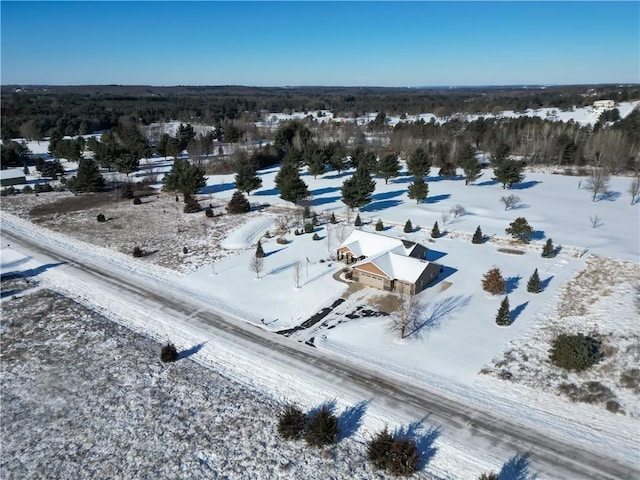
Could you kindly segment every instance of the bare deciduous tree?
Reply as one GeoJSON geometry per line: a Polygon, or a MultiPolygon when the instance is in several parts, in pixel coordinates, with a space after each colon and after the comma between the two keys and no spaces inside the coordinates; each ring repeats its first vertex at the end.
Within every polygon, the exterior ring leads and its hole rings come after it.
{"type": "Polygon", "coordinates": [[[264,267],[264,261],[263,257],[257,257],[253,255],[252,254],[250,262],[249,267],[250,270],[256,273],[256,278],[258,279],[260,278],[260,274],[262,271],[264,267]]]}
{"type": "Polygon", "coordinates": [[[636,198],[640,193],[640,177],[635,177],[630,185],[629,192],[631,196],[631,205],[632,205],[636,202],[636,198]]]}
{"type": "Polygon", "coordinates": [[[456,218],[460,216],[462,216],[466,214],[466,209],[461,205],[458,204],[451,208],[450,213],[456,218]]]}
{"type": "Polygon", "coordinates": [[[302,268],[302,262],[298,260],[294,263],[293,268],[293,275],[295,283],[295,288],[300,288],[300,284],[302,268]]]}
{"type": "Polygon", "coordinates": [[[441,220],[443,229],[445,228],[450,218],[450,214],[445,211],[444,210],[441,214],[441,220]]]}
{"type": "Polygon", "coordinates": [[[598,165],[593,165],[590,175],[586,179],[584,188],[592,193],[592,201],[594,203],[598,194],[605,194],[608,192],[610,177],[608,170],[598,165]]]}
{"type": "Polygon", "coordinates": [[[327,251],[331,253],[331,244],[333,232],[334,228],[330,226],[331,225],[327,223],[325,226],[327,245],[327,251]]]}
{"type": "Polygon", "coordinates": [[[505,211],[515,207],[520,201],[520,199],[517,195],[511,194],[512,195],[500,197],[500,201],[504,204],[505,208],[505,211]]]}
{"type": "Polygon", "coordinates": [[[401,305],[398,313],[392,316],[391,330],[399,335],[402,340],[410,334],[411,327],[415,325],[418,318],[418,302],[416,296],[410,294],[408,285],[400,283],[397,288],[400,298],[401,305]]]}
{"type": "Polygon", "coordinates": [[[590,216],[590,223],[591,221],[592,228],[598,228],[602,223],[600,218],[596,215],[597,216],[590,216]]]}

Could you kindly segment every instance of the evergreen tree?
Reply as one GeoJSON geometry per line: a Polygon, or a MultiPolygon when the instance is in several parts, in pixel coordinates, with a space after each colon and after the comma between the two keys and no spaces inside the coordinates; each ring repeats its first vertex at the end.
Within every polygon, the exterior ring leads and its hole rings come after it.
{"type": "Polygon", "coordinates": [[[516,239],[524,243],[529,243],[530,238],[533,234],[533,230],[524,217],[517,217],[504,232],[511,235],[516,239]]]}
{"type": "Polygon", "coordinates": [[[501,302],[501,305],[496,316],[496,324],[502,326],[507,326],[511,324],[511,320],[509,302],[507,295],[501,302]]]}
{"type": "Polygon", "coordinates": [[[305,440],[312,446],[321,447],[335,442],[339,433],[338,419],[329,409],[326,405],[323,405],[320,411],[310,420],[304,433],[305,440]]]}
{"type": "Polygon", "coordinates": [[[464,170],[465,176],[465,186],[476,180],[481,176],[482,170],[480,165],[475,156],[475,151],[471,145],[465,142],[459,147],[457,157],[458,165],[464,170]]]}
{"type": "Polygon", "coordinates": [[[354,222],[354,226],[359,227],[363,224],[362,223],[359,213],[358,213],[356,217],[354,222]]]}
{"type": "Polygon", "coordinates": [[[493,180],[497,181],[502,184],[503,188],[511,189],[514,183],[520,183],[525,177],[523,173],[524,163],[525,162],[507,159],[494,166],[494,176],[493,180]]]}
{"type": "Polygon", "coordinates": [[[423,177],[429,172],[431,166],[431,162],[427,155],[426,151],[421,147],[417,147],[410,155],[407,161],[407,167],[409,174],[416,178],[423,177]]]}
{"type": "Polygon", "coordinates": [[[307,185],[300,177],[297,165],[291,161],[283,162],[283,163],[275,179],[276,186],[280,191],[280,198],[286,201],[296,204],[305,198],[309,196],[309,193],[307,185]]]}
{"type": "Polygon", "coordinates": [[[257,246],[255,254],[256,257],[264,257],[264,251],[260,240],[258,240],[257,246]]]}
{"type": "Polygon", "coordinates": [[[407,220],[406,224],[405,222],[404,230],[403,228],[404,233],[409,233],[413,232],[413,228],[412,224],[410,220],[407,220]]]}
{"type": "Polygon", "coordinates": [[[472,238],[472,243],[475,244],[482,244],[484,239],[484,237],[482,232],[480,226],[478,226],[472,238]]]}
{"type": "Polygon", "coordinates": [[[542,292],[542,288],[537,268],[536,268],[531,276],[528,281],[527,286],[527,291],[530,293],[538,293],[542,292]]]}
{"type": "Polygon", "coordinates": [[[281,416],[278,423],[278,433],[286,440],[294,440],[299,438],[302,436],[307,418],[306,414],[302,412],[302,410],[296,406],[292,405],[288,405],[281,416]]]}
{"type": "Polygon", "coordinates": [[[328,143],[324,148],[324,154],[328,164],[332,168],[338,171],[338,175],[339,174],[348,167],[348,163],[345,149],[343,145],[339,141],[335,142],[328,143]]]}
{"type": "Polygon", "coordinates": [[[104,180],[95,161],[83,158],[80,159],[76,176],[69,181],[69,189],[73,192],[98,192],[104,187],[104,180]]]}
{"type": "Polygon", "coordinates": [[[177,149],[178,153],[179,153],[185,150],[190,141],[191,141],[196,137],[195,131],[192,125],[188,123],[186,125],[181,123],[178,128],[176,135],[176,139],[177,149]]]}
{"type": "Polygon", "coordinates": [[[200,167],[190,164],[187,160],[175,159],[171,171],[163,177],[163,181],[164,189],[168,191],[176,191],[182,193],[185,200],[190,196],[194,195],[207,184],[204,176],[204,172],[200,167]]]}
{"type": "Polygon", "coordinates": [[[243,193],[238,190],[236,190],[228,204],[228,212],[231,214],[237,214],[249,212],[251,208],[249,202],[243,194],[243,193]]]}
{"type": "Polygon", "coordinates": [[[413,182],[409,185],[407,194],[409,199],[415,199],[418,204],[422,201],[426,199],[428,195],[428,185],[422,177],[416,177],[413,182]]]}
{"type": "Polygon", "coordinates": [[[375,226],[375,230],[378,231],[382,231],[384,230],[384,226],[382,220],[380,219],[379,218],[375,226]]]}
{"type": "Polygon", "coordinates": [[[304,160],[308,168],[308,173],[314,177],[315,180],[318,175],[324,174],[326,161],[323,152],[317,145],[313,144],[312,145],[308,145],[303,154],[304,160]]]}
{"type": "Polygon", "coordinates": [[[350,178],[344,181],[341,190],[342,198],[342,202],[346,204],[349,208],[359,208],[370,203],[372,194],[375,190],[375,182],[371,177],[369,170],[364,163],[361,163],[356,170],[355,174],[350,178]]]}
{"type": "Polygon", "coordinates": [[[541,256],[544,258],[550,258],[554,257],[555,253],[555,248],[552,242],[552,238],[549,238],[543,248],[541,256]]]}
{"type": "Polygon", "coordinates": [[[504,161],[509,160],[509,156],[511,152],[511,148],[507,143],[501,142],[497,144],[491,157],[491,163],[495,166],[502,164],[504,161]]]}
{"type": "Polygon", "coordinates": [[[116,159],[115,164],[116,171],[126,174],[128,178],[129,174],[130,174],[139,170],[139,158],[135,155],[128,152],[122,151],[116,159]]]}
{"type": "Polygon", "coordinates": [[[382,158],[378,164],[378,174],[385,180],[385,184],[388,184],[388,180],[391,178],[395,178],[399,175],[400,171],[400,166],[397,155],[393,154],[387,154],[382,158]]]}
{"type": "Polygon", "coordinates": [[[332,212],[329,221],[329,223],[334,224],[338,223],[337,222],[334,212],[332,212]]]}
{"type": "Polygon", "coordinates": [[[162,347],[161,352],[161,361],[165,363],[173,362],[177,361],[178,357],[178,353],[176,348],[173,343],[168,343],[162,347]]]}
{"type": "Polygon", "coordinates": [[[495,267],[487,272],[483,277],[482,284],[484,290],[494,295],[504,293],[506,285],[505,281],[502,276],[499,268],[495,267]]]}
{"type": "Polygon", "coordinates": [[[436,221],[431,231],[431,237],[434,238],[439,238],[441,234],[440,230],[439,229],[438,222],[436,221]]]}
{"type": "Polygon", "coordinates": [[[236,188],[237,189],[249,195],[251,191],[256,190],[262,186],[262,179],[257,176],[257,166],[254,160],[249,157],[245,152],[241,152],[236,159],[233,166],[236,174],[234,179],[236,188]]]}
{"type": "Polygon", "coordinates": [[[455,177],[457,173],[456,169],[456,165],[452,162],[451,161],[447,161],[440,167],[438,175],[447,178],[451,178],[455,177]]]}

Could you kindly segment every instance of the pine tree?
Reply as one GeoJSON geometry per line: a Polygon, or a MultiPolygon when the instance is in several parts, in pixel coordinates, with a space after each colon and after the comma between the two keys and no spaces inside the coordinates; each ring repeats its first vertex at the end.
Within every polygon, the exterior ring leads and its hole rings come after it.
{"type": "Polygon", "coordinates": [[[262,179],[257,176],[257,166],[255,160],[251,159],[245,152],[241,152],[238,156],[233,166],[235,173],[235,183],[236,189],[247,194],[250,194],[250,192],[256,190],[262,186],[262,179]]]}
{"type": "Polygon", "coordinates": [[[503,188],[511,189],[514,183],[520,183],[525,177],[523,173],[524,166],[524,162],[514,160],[506,159],[494,165],[494,176],[493,180],[497,181],[502,184],[503,188]]]}
{"type": "Polygon", "coordinates": [[[379,218],[375,226],[375,230],[378,231],[382,231],[384,230],[384,226],[382,220],[380,219],[379,218]]]}
{"type": "Polygon", "coordinates": [[[431,237],[434,238],[439,238],[441,234],[439,228],[437,220],[434,224],[434,225],[431,232],[431,237]]]}
{"type": "Polygon", "coordinates": [[[362,223],[359,213],[358,213],[355,219],[354,226],[359,227],[363,224],[362,223]]]}
{"type": "Polygon", "coordinates": [[[288,405],[279,419],[278,426],[278,432],[285,440],[292,440],[300,438],[304,430],[304,426],[307,420],[307,416],[301,409],[294,405],[288,405]]]}
{"type": "Polygon", "coordinates": [[[428,185],[422,177],[416,177],[413,182],[409,185],[407,194],[409,199],[415,199],[417,203],[419,203],[427,198],[428,194],[428,185]]]}
{"type": "Polygon", "coordinates": [[[542,292],[542,288],[537,268],[536,268],[531,276],[528,281],[527,286],[527,291],[530,293],[538,293],[542,292]]]}
{"type": "Polygon", "coordinates": [[[168,343],[162,347],[161,352],[161,361],[166,363],[171,362],[175,362],[178,358],[178,353],[176,348],[173,343],[168,343]]]}
{"type": "Polygon", "coordinates": [[[93,160],[81,158],[83,159],[80,159],[76,176],[69,183],[69,189],[73,192],[97,192],[101,190],[104,185],[104,179],[100,173],[97,164],[93,160]]]}
{"type": "Polygon", "coordinates": [[[457,170],[456,172],[456,167],[454,163],[450,161],[446,161],[441,167],[439,171],[438,175],[447,178],[451,178],[456,176],[457,170]]]}
{"type": "Polygon", "coordinates": [[[314,179],[316,179],[318,175],[322,175],[325,170],[325,157],[322,150],[316,145],[312,144],[313,145],[308,145],[303,154],[304,162],[307,165],[309,174],[313,175],[314,179]]]}
{"type": "Polygon", "coordinates": [[[276,188],[280,189],[280,198],[286,201],[289,201],[295,204],[309,196],[309,193],[307,185],[300,177],[297,165],[291,162],[284,162],[281,167],[280,170],[275,179],[276,188]]]}
{"type": "Polygon", "coordinates": [[[236,190],[228,204],[228,212],[231,214],[237,214],[249,212],[251,208],[249,202],[243,194],[243,193],[238,190],[236,190]]]}
{"type": "Polygon", "coordinates": [[[543,248],[541,256],[544,258],[551,258],[555,256],[555,248],[552,242],[552,238],[549,238],[543,248]]]}
{"type": "Polygon", "coordinates": [[[344,181],[341,190],[342,198],[342,202],[346,204],[349,208],[359,208],[368,204],[371,202],[371,195],[375,190],[375,182],[371,177],[370,172],[365,162],[360,162],[354,175],[350,178],[344,181]]]}
{"type": "Polygon", "coordinates": [[[400,166],[397,155],[393,154],[386,154],[380,161],[378,165],[378,174],[384,178],[386,185],[390,178],[394,178],[398,176],[400,172],[400,166]]]}
{"type": "Polygon", "coordinates": [[[256,257],[260,257],[260,258],[264,257],[264,251],[260,240],[258,240],[255,255],[256,257]]]}
{"type": "Polygon", "coordinates": [[[510,325],[511,321],[508,298],[509,297],[505,296],[501,303],[501,305],[496,316],[496,324],[502,326],[506,326],[510,325]]]}
{"type": "Polygon", "coordinates": [[[321,447],[333,443],[337,438],[339,432],[338,419],[329,409],[326,405],[323,405],[321,409],[309,422],[304,434],[305,439],[311,446],[321,447]]]}
{"type": "Polygon", "coordinates": [[[504,293],[506,285],[500,271],[496,266],[487,272],[484,276],[482,282],[483,290],[484,290],[494,295],[504,293]]]}
{"type": "Polygon", "coordinates": [[[334,212],[332,212],[329,221],[329,223],[334,224],[338,223],[337,222],[334,212]]]}
{"type": "Polygon", "coordinates": [[[528,243],[530,239],[534,232],[532,228],[524,217],[519,217],[515,219],[505,231],[508,234],[512,235],[516,239],[524,243],[528,243]]]}
{"type": "Polygon", "coordinates": [[[480,226],[478,226],[472,238],[472,243],[475,244],[482,244],[484,239],[484,237],[482,232],[480,226]]]}
{"type": "Polygon", "coordinates": [[[465,186],[478,179],[481,175],[482,169],[475,156],[475,150],[469,143],[465,142],[459,147],[457,154],[457,162],[460,167],[463,168],[465,175],[465,186]]]}
{"type": "Polygon", "coordinates": [[[403,228],[404,233],[410,233],[413,231],[413,227],[411,222],[410,220],[407,220],[406,224],[405,222],[404,230],[403,228]]]}
{"type": "Polygon", "coordinates": [[[425,176],[429,171],[431,166],[431,162],[428,157],[426,152],[422,147],[418,147],[411,153],[407,162],[407,168],[410,175],[414,176],[414,178],[421,178],[425,176]]]}

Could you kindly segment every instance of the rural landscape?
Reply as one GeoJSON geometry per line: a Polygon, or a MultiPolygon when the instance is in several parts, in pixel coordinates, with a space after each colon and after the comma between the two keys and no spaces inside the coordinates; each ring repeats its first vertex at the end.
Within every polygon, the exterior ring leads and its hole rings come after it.
{"type": "Polygon", "coordinates": [[[22,2],[0,3],[0,479],[99,479],[360,480],[402,478],[433,480],[633,480],[640,478],[640,8],[639,2],[22,2]]]}

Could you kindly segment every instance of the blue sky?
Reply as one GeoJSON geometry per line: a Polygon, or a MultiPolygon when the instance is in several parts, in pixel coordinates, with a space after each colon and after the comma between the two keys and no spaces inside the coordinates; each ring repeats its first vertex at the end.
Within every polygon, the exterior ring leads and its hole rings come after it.
{"type": "Polygon", "coordinates": [[[640,2],[222,2],[25,2],[1,1],[1,84],[71,84],[240,85],[263,86],[309,85],[382,86],[554,84],[640,82],[640,2]]]}

